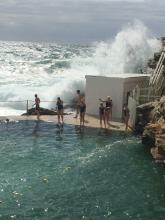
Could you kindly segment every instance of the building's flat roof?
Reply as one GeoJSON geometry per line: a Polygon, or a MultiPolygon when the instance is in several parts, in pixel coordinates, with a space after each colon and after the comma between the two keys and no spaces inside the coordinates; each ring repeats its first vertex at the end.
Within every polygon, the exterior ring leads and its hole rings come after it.
{"type": "Polygon", "coordinates": [[[150,74],[144,74],[130,73],[125,73],[123,74],[112,74],[108,76],[107,75],[103,76],[105,75],[87,75],[84,77],[100,77],[115,78],[125,78],[123,79],[127,78],[131,78],[142,77],[150,77],[150,74]]]}

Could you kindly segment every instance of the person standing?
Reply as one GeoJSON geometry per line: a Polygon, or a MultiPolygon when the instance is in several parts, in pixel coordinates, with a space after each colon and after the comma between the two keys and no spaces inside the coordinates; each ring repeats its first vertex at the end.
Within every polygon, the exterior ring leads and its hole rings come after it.
{"type": "Polygon", "coordinates": [[[105,108],[102,102],[100,104],[99,110],[100,124],[101,129],[102,127],[102,120],[104,123],[105,129],[106,127],[106,123],[105,112],[105,108]]]}
{"type": "Polygon", "coordinates": [[[63,102],[59,96],[57,99],[57,100],[56,104],[57,108],[58,122],[60,124],[61,120],[63,125],[63,115],[64,113],[63,108],[64,110],[63,106],[63,102]]]}
{"type": "Polygon", "coordinates": [[[111,125],[110,124],[111,119],[112,121],[112,100],[110,96],[107,96],[107,99],[105,100],[100,99],[100,101],[106,104],[105,111],[106,120],[107,124],[111,125]]]}
{"type": "Polygon", "coordinates": [[[80,107],[81,99],[80,90],[77,90],[76,93],[76,99],[75,97],[76,105],[76,114],[74,118],[77,118],[80,112],[80,107]]]}
{"type": "Polygon", "coordinates": [[[130,116],[130,111],[127,105],[125,104],[124,103],[123,110],[123,114],[124,120],[125,126],[126,124],[125,130],[128,130],[128,124],[130,116]]]}
{"type": "Polygon", "coordinates": [[[40,99],[36,93],[35,95],[35,111],[37,115],[37,120],[41,119],[40,118],[40,99]]]}
{"type": "Polygon", "coordinates": [[[85,121],[85,117],[86,107],[85,99],[83,96],[80,101],[80,126],[84,125],[82,126],[84,126],[85,121]]]}

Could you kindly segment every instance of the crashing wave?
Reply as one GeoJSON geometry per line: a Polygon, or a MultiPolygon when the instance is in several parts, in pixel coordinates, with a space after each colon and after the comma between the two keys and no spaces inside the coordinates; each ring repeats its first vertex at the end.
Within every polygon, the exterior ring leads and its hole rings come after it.
{"type": "MultiPolygon", "coordinates": [[[[63,46],[55,44],[46,44],[6,42],[0,42],[1,51],[0,56],[0,80],[1,84],[0,89],[0,101],[9,101],[8,103],[0,103],[0,107],[16,110],[25,110],[26,103],[19,102],[15,103],[10,101],[18,101],[32,99],[35,93],[38,93],[41,99],[46,101],[55,100],[57,96],[61,96],[64,102],[70,102],[77,89],[84,90],[85,84],[85,75],[104,75],[109,76],[113,74],[136,73],[145,66],[147,60],[152,57],[154,53],[160,50],[160,41],[153,37],[145,25],[138,21],[135,22],[126,26],[118,33],[114,39],[106,42],[97,42],[90,46],[73,45],[67,46],[63,46]],[[38,48],[42,48],[39,51],[38,48]]],[[[41,105],[48,108],[54,107],[54,103],[45,102],[41,105]]]]}

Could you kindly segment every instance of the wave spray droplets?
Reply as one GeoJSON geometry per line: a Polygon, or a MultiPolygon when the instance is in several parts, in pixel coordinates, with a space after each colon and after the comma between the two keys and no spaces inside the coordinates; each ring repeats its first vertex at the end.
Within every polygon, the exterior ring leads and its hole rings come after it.
{"type": "Polygon", "coordinates": [[[134,25],[129,25],[122,29],[117,35],[113,41],[109,43],[101,43],[97,45],[96,52],[96,60],[100,60],[99,72],[102,72],[107,75],[112,74],[121,73],[119,74],[126,73],[136,73],[145,66],[146,62],[149,58],[153,56],[154,52],[159,51],[161,47],[160,41],[154,38],[151,38],[148,30],[140,21],[135,21],[134,25]]]}
{"type": "MultiPolygon", "coordinates": [[[[69,102],[71,98],[74,94],[76,89],[84,90],[85,75],[104,75],[109,76],[112,74],[135,73],[142,69],[149,58],[153,56],[153,53],[158,51],[160,48],[160,42],[156,39],[150,36],[148,29],[139,21],[135,21],[133,25],[129,25],[123,28],[116,36],[114,40],[106,42],[96,43],[91,46],[74,45],[67,46],[63,46],[55,44],[46,44],[6,42],[0,42],[0,79],[1,83],[0,90],[0,101],[8,101],[33,99],[34,93],[38,93],[42,100],[55,100],[56,96],[61,96],[63,100],[69,102]]],[[[7,115],[11,110],[13,114],[20,114],[20,110],[25,111],[25,103],[0,103],[1,108],[0,111],[4,115],[7,108],[7,115]]],[[[48,104],[44,104],[45,107],[55,107],[48,104]]]]}

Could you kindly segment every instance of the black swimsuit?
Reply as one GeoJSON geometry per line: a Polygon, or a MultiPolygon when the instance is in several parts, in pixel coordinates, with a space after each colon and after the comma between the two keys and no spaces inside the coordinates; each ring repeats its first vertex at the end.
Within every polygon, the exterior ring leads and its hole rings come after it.
{"type": "Polygon", "coordinates": [[[84,113],[86,110],[86,105],[85,104],[81,106],[80,104],[80,113],[84,113]]]}
{"type": "Polygon", "coordinates": [[[126,118],[127,112],[125,108],[124,107],[123,112],[123,113],[126,118]]]}
{"type": "Polygon", "coordinates": [[[36,110],[40,110],[40,108],[39,104],[36,104],[36,110]]]}
{"type": "Polygon", "coordinates": [[[40,110],[39,100],[40,101],[37,97],[35,100],[35,104],[36,110],[40,110]]]}
{"type": "Polygon", "coordinates": [[[104,115],[105,111],[105,107],[100,107],[99,110],[100,115],[104,115]]]}
{"type": "Polygon", "coordinates": [[[106,111],[110,110],[112,106],[112,101],[106,101],[106,111]]]}
{"type": "Polygon", "coordinates": [[[57,108],[59,111],[63,109],[63,106],[62,101],[57,101],[57,105],[56,103],[57,107],[57,108]]]}
{"type": "Polygon", "coordinates": [[[129,109],[126,107],[123,108],[123,113],[125,117],[128,116],[129,116],[129,109]]]}

